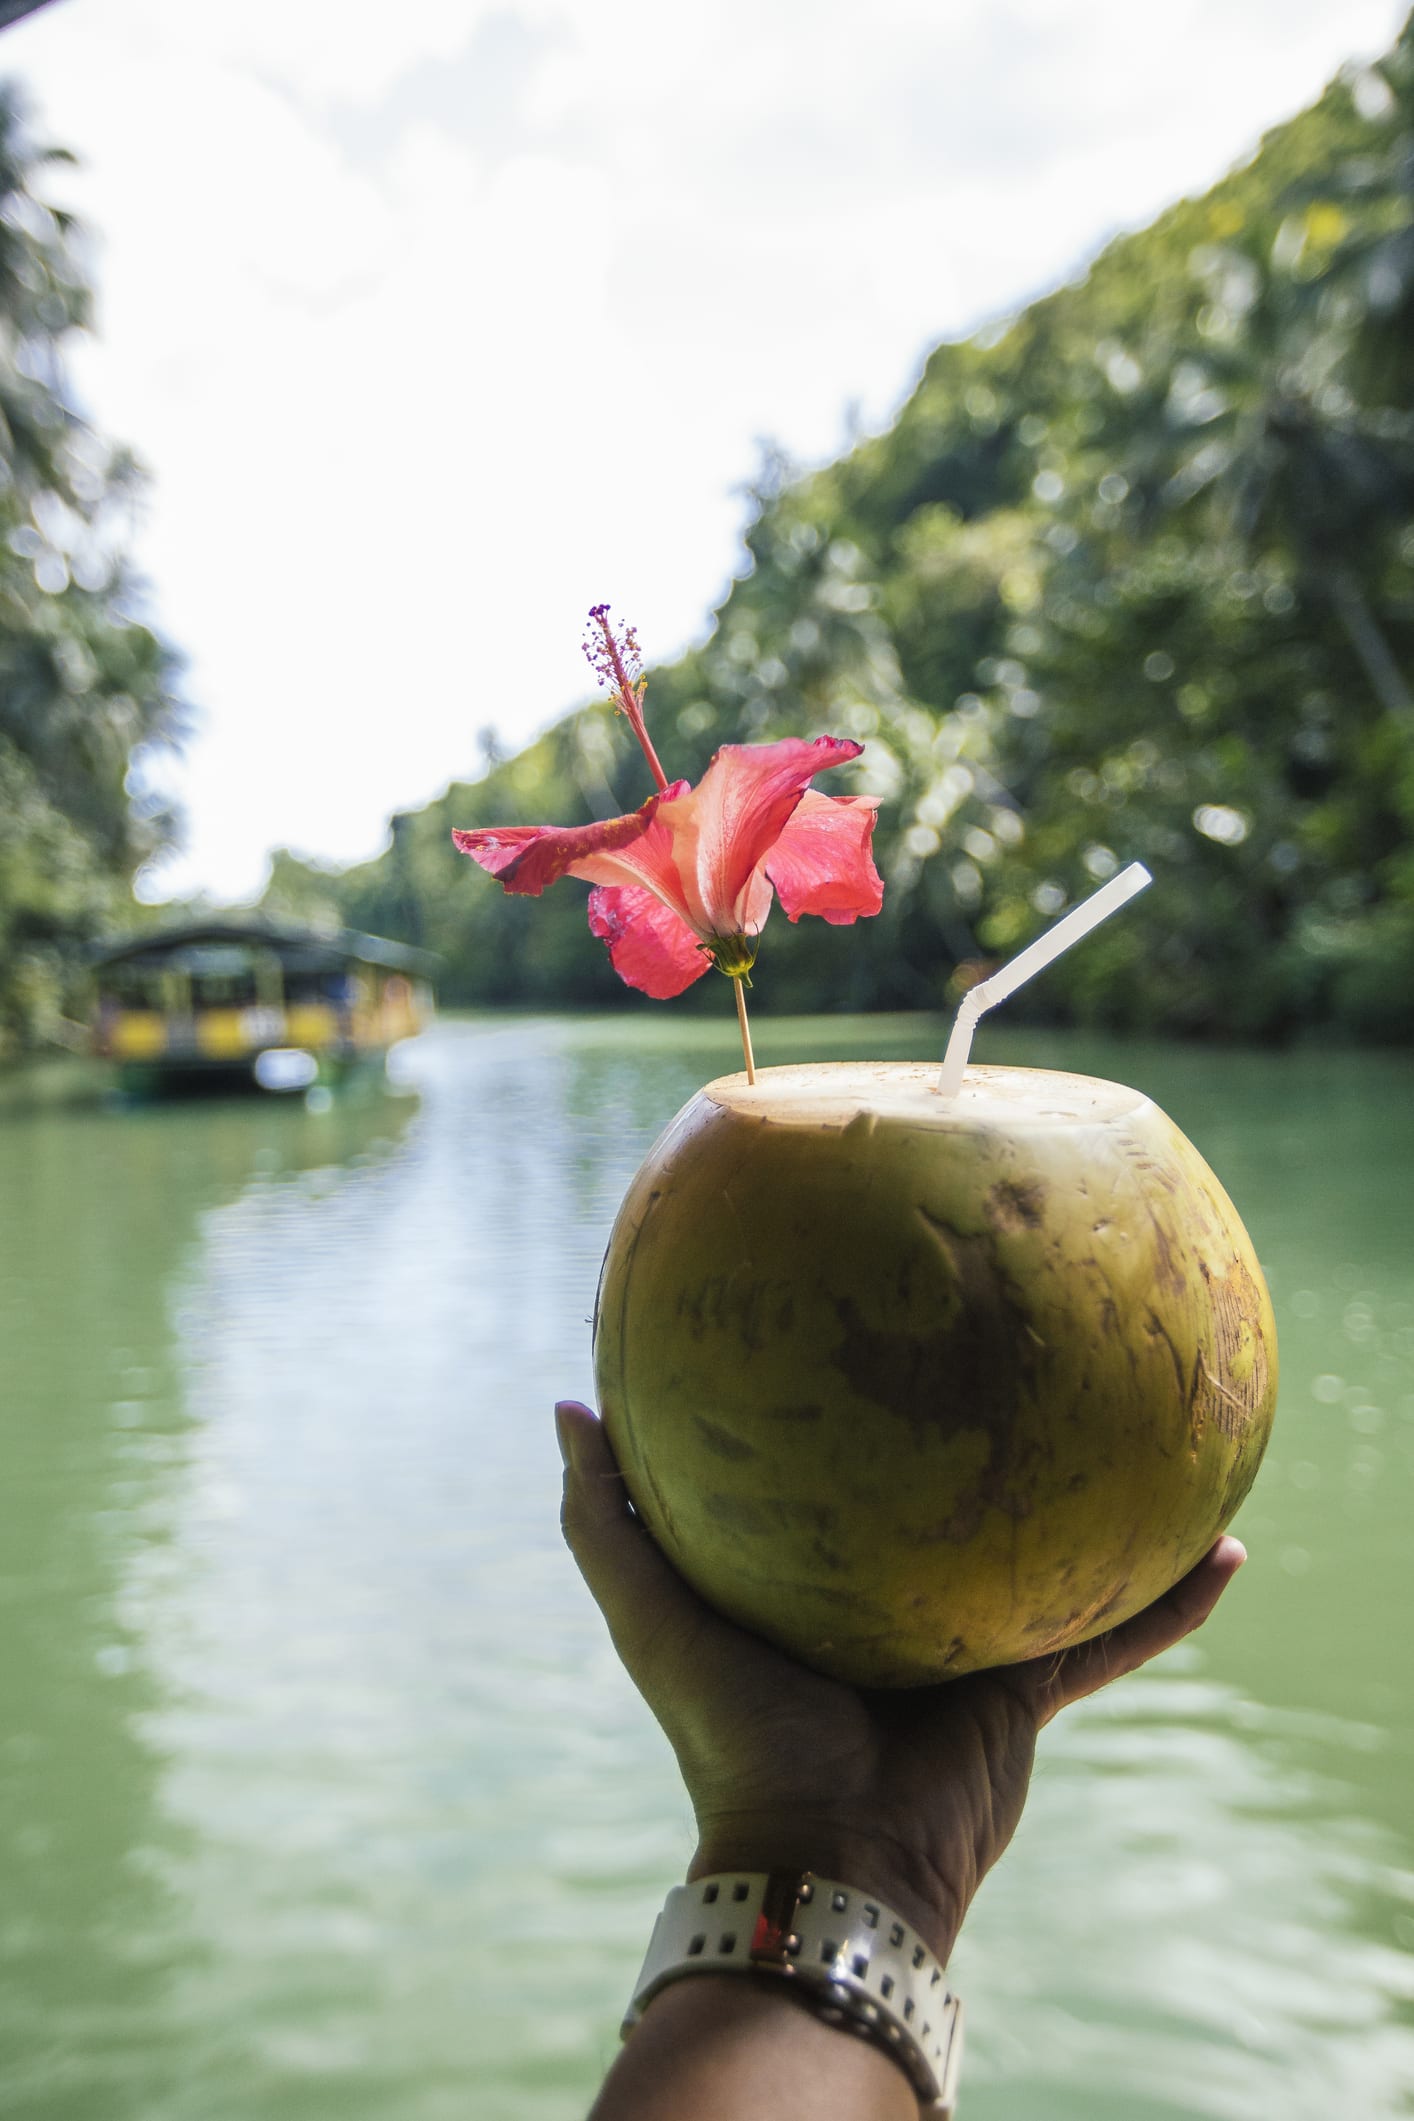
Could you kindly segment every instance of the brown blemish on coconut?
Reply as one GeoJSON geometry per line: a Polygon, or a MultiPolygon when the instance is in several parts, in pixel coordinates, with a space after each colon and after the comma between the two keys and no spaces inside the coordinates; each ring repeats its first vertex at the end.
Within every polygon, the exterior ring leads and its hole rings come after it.
{"type": "Polygon", "coordinates": [[[1176,1386],[1180,1401],[1186,1400],[1188,1396],[1188,1385],[1182,1359],[1171,1335],[1156,1312],[1151,1307],[1146,1311],[1145,1332],[1150,1338],[1160,1340],[1167,1350],[1174,1371],[1176,1386]]]}
{"type": "Polygon", "coordinates": [[[1175,1258],[1169,1234],[1164,1221],[1150,1208],[1149,1219],[1155,1245],[1155,1276],[1160,1286],[1173,1295],[1182,1296],[1187,1286],[1187,1277],[1182,1263],[1175,1258]]]}
{"type": "Polygon", "coordinates": [[[715,1456],[729,1462],[745,1462],[758,1456],[756,1448],[717,1423],[702,1414],[694,1414],[694,1423],[708,1449],[715,1456]]]}
{"type": "Polygon", "coordinates": [[[987,1216],[995,1230],[1009,1234],[1039,1227],[1043,1218],[1045,1190],[1040,1184],[1015,1181],[1003,1181],[993,1187],[987,1198],[987,1216]]]}
{"type": "MultiPolygon", "coordinates": [[[[759,1574],[749,1569],[739,1568],[736,1573],[742,1583],[773,1595],[770,1603],[775,1603],[775,1593],[797,1598],[804,1592],[811,1607],[820,1607],[837,1619],[879,1621],[881,1629],[862,1639],[883,1639],[882,1629],[892,1626],[894,1616],[881,1604],[861,1594],[857,1586],[841,1588],[813,1581],[803,1587],[798,1578],[759,1574]]],[[[770,1637],[772,1632],[767,1613],[758,1624],[758,1631],[770,1637]]]]}
{"type": "Polygon", "coordinates": [[[681,1291],[675,1312],[695,1341],[728,1333],[735,1335],[749,1352],[757,1353],[772,1339],[789,1331],[794,1315],[794,1292],[787,1281],[762,1279],[745,1272],[713,1275],[681,1291]]]}
{"type": "Polygon", "coordinates": [[[918,1531],[917,1545],[962,1544],[973,1538],[989,1510],[1017,1519],[1028,1515],[1047,1450],[1024,1415],[1035,1392],[1044,1344],[1031,1328],[1022,1302],[997,1261],[993,1236],[960,1233],[921,1208],[919,1214],[941,1258],[944,1274],[937,1307],[945,1322],[930,1334],[906,1322],[895,1331],[869,1322],[851,1296],[837,1299],[833,1307],[843,1333],[832,1359],[854,1391],[908,1425],[920,1445],[936,1444],[938,1435],[979,1440],[982,1446],[977,1473],[953,1493],[951,1509],[918,1531]]]}
{"type": "Polygon", "coordinates": [[[931,1332],[920,1332],[907,1300],[913,1291],[900,1288],[899,1326],[871,1322],[852,1295],[838,1297],[833,1306],[842,1334],[831,1359],[860,1398],[873,1401],[913,1430],[922,1442],[938,1431],[983,1428],[999,1442],[1014,1426],[1018,1403],[1016,1348],[1023,1348],[1022,1374],[1034,1360],[1025,1309],[999,1266],[991,1236],[960,1233],[921,1207],[917,1215],[935,1247],[942,1270],[936,1309],[944,1321],[931,1332]]]}
{"type": "Polygon", "coordinates": [[[1211,1350],[1199,1349],[1189,1409],[1196,1440],[1210,1421],[1227,1440],[1240,1443],[1267,1396],[1271,1363],[1261,1327],[1260,1291],[1242,1262],[1235,1258],[1225,1276],[1215,1276],[1204,1262],[1199,1269],[1207,1287],[1212,1335],[1211,1350]]]}
{"type": "Polygon", "coordinates": [[[782,1531],[803,1530],[817,1535],[833,1530],[837,1513],[832,1507],[785,1498],[749,1498],[714,1492],[705,1497],[705,1507],[710,1518],[725,1529],[751,1537],[768,1537],[782,1531]]]}

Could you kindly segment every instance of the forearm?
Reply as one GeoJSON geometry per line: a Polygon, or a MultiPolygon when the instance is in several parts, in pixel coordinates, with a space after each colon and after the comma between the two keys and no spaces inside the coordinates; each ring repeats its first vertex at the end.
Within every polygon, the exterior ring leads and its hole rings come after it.
{"type": "Polygon", "coordinates": [[[614,2063],[589,2121],[745,2121],[765,2113],[780,2121],[917,2121],[918,2103],[905,2074],[891,2057],[872,2043],[825,2024],[770,1978],[745,1975],[695,1975],[672,1983],[653,2000],[614,2063]]]}
{"type": "Polygon", "coordinates": [[[744,2121],[769,2112],[775,2121],[914,2121],[920,2073],[945,2083],[958,2035],[942,1972],[959,1913],[953,1895],[918,1891],[918,1865],[886,1860],[896,1852],[779,1818],[766,1822],[739,1812],[700,1843],[684,1886],[668,1895],[641,1978],[648,1997],[591,2121],[744,2121]],[[828,1864],[803,1861],[806,1845],[823,1850],[828,1864]],[[871,1887],[876,1877],[888,1880],[888,1895],[871,1887]]]}

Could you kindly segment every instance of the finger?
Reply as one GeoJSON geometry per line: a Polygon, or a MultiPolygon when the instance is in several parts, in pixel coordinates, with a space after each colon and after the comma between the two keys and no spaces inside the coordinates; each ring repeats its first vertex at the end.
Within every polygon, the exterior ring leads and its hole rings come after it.
{"type": "Polygon", "coordinates": [[[1060,1709],[1096,1691],[1113,1680],[1140,1667],[1199,1627],[1208,1618],[1225,1588],[1248,1557],[1241,1541],[1226,1535],[1217,1541],[1202,1561],[1159,1599],[1118,1627],[1051,1660],[1038,1660],[1035,1668],[1039,1686],[1038,1703],[1042,1722],[1048,1721],[1060,1709]]]}
{"type": "Polygon", "coordinates": [[[584,1404],[564,1400],[555,1406],[556,1427],[566,1467],[561,1519],[565,1538],[590,1592],[601,1609],[624,1665],[644,1690],[650,1692],[656,1668],[667,1655],[680,1655],[684,1635],[698,1631],[712,1616],[668,1562],[630,1508],[626,1487],[600,1420],[584,1404]]]}

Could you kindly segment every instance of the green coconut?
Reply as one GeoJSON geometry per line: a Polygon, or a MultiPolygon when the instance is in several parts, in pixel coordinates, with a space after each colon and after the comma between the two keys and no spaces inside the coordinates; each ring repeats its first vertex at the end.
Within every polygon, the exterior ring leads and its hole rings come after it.
{"type": "Polygon", "coordinates": [[[1252,1244],[1219,1181],[1175,1124],[1140,1092],[1094,1078],[1029,1070],[970,1068],[956,1100],[937,1095],[935,1069],[905,1063],[778,1068],[712,1082],[669,1125],[631,1184],[609,1243],[595,1312],[595,1364],[603,1416],[635,1507],[678,1569],[716,1608],[819,1669],[860,1685],[913,1685],[1058,1650],[1114,1626],[1158,1596],[1199,1560],[1248,1493],[1269,1433],[1278,1382],[1274,1316],[1252,1244]]]}

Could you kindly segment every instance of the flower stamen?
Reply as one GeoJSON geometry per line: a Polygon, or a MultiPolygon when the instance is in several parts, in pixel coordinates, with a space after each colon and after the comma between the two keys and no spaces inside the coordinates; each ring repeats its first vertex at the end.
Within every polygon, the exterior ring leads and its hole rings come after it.
{"type": "Polygon", "coordinates": [[[667,788],[667,780],[646,729],[643,712],[646,685],[635,628],[626,625],[616,633],[608,617],[610,605],[602,603],[590,608],[588,616],[598,633],[591,632],[583,642],[583,652],[601,687],[610,692],[616,711],[621,712],[629,722],[646,757],[659,789],[667,788]]]}

